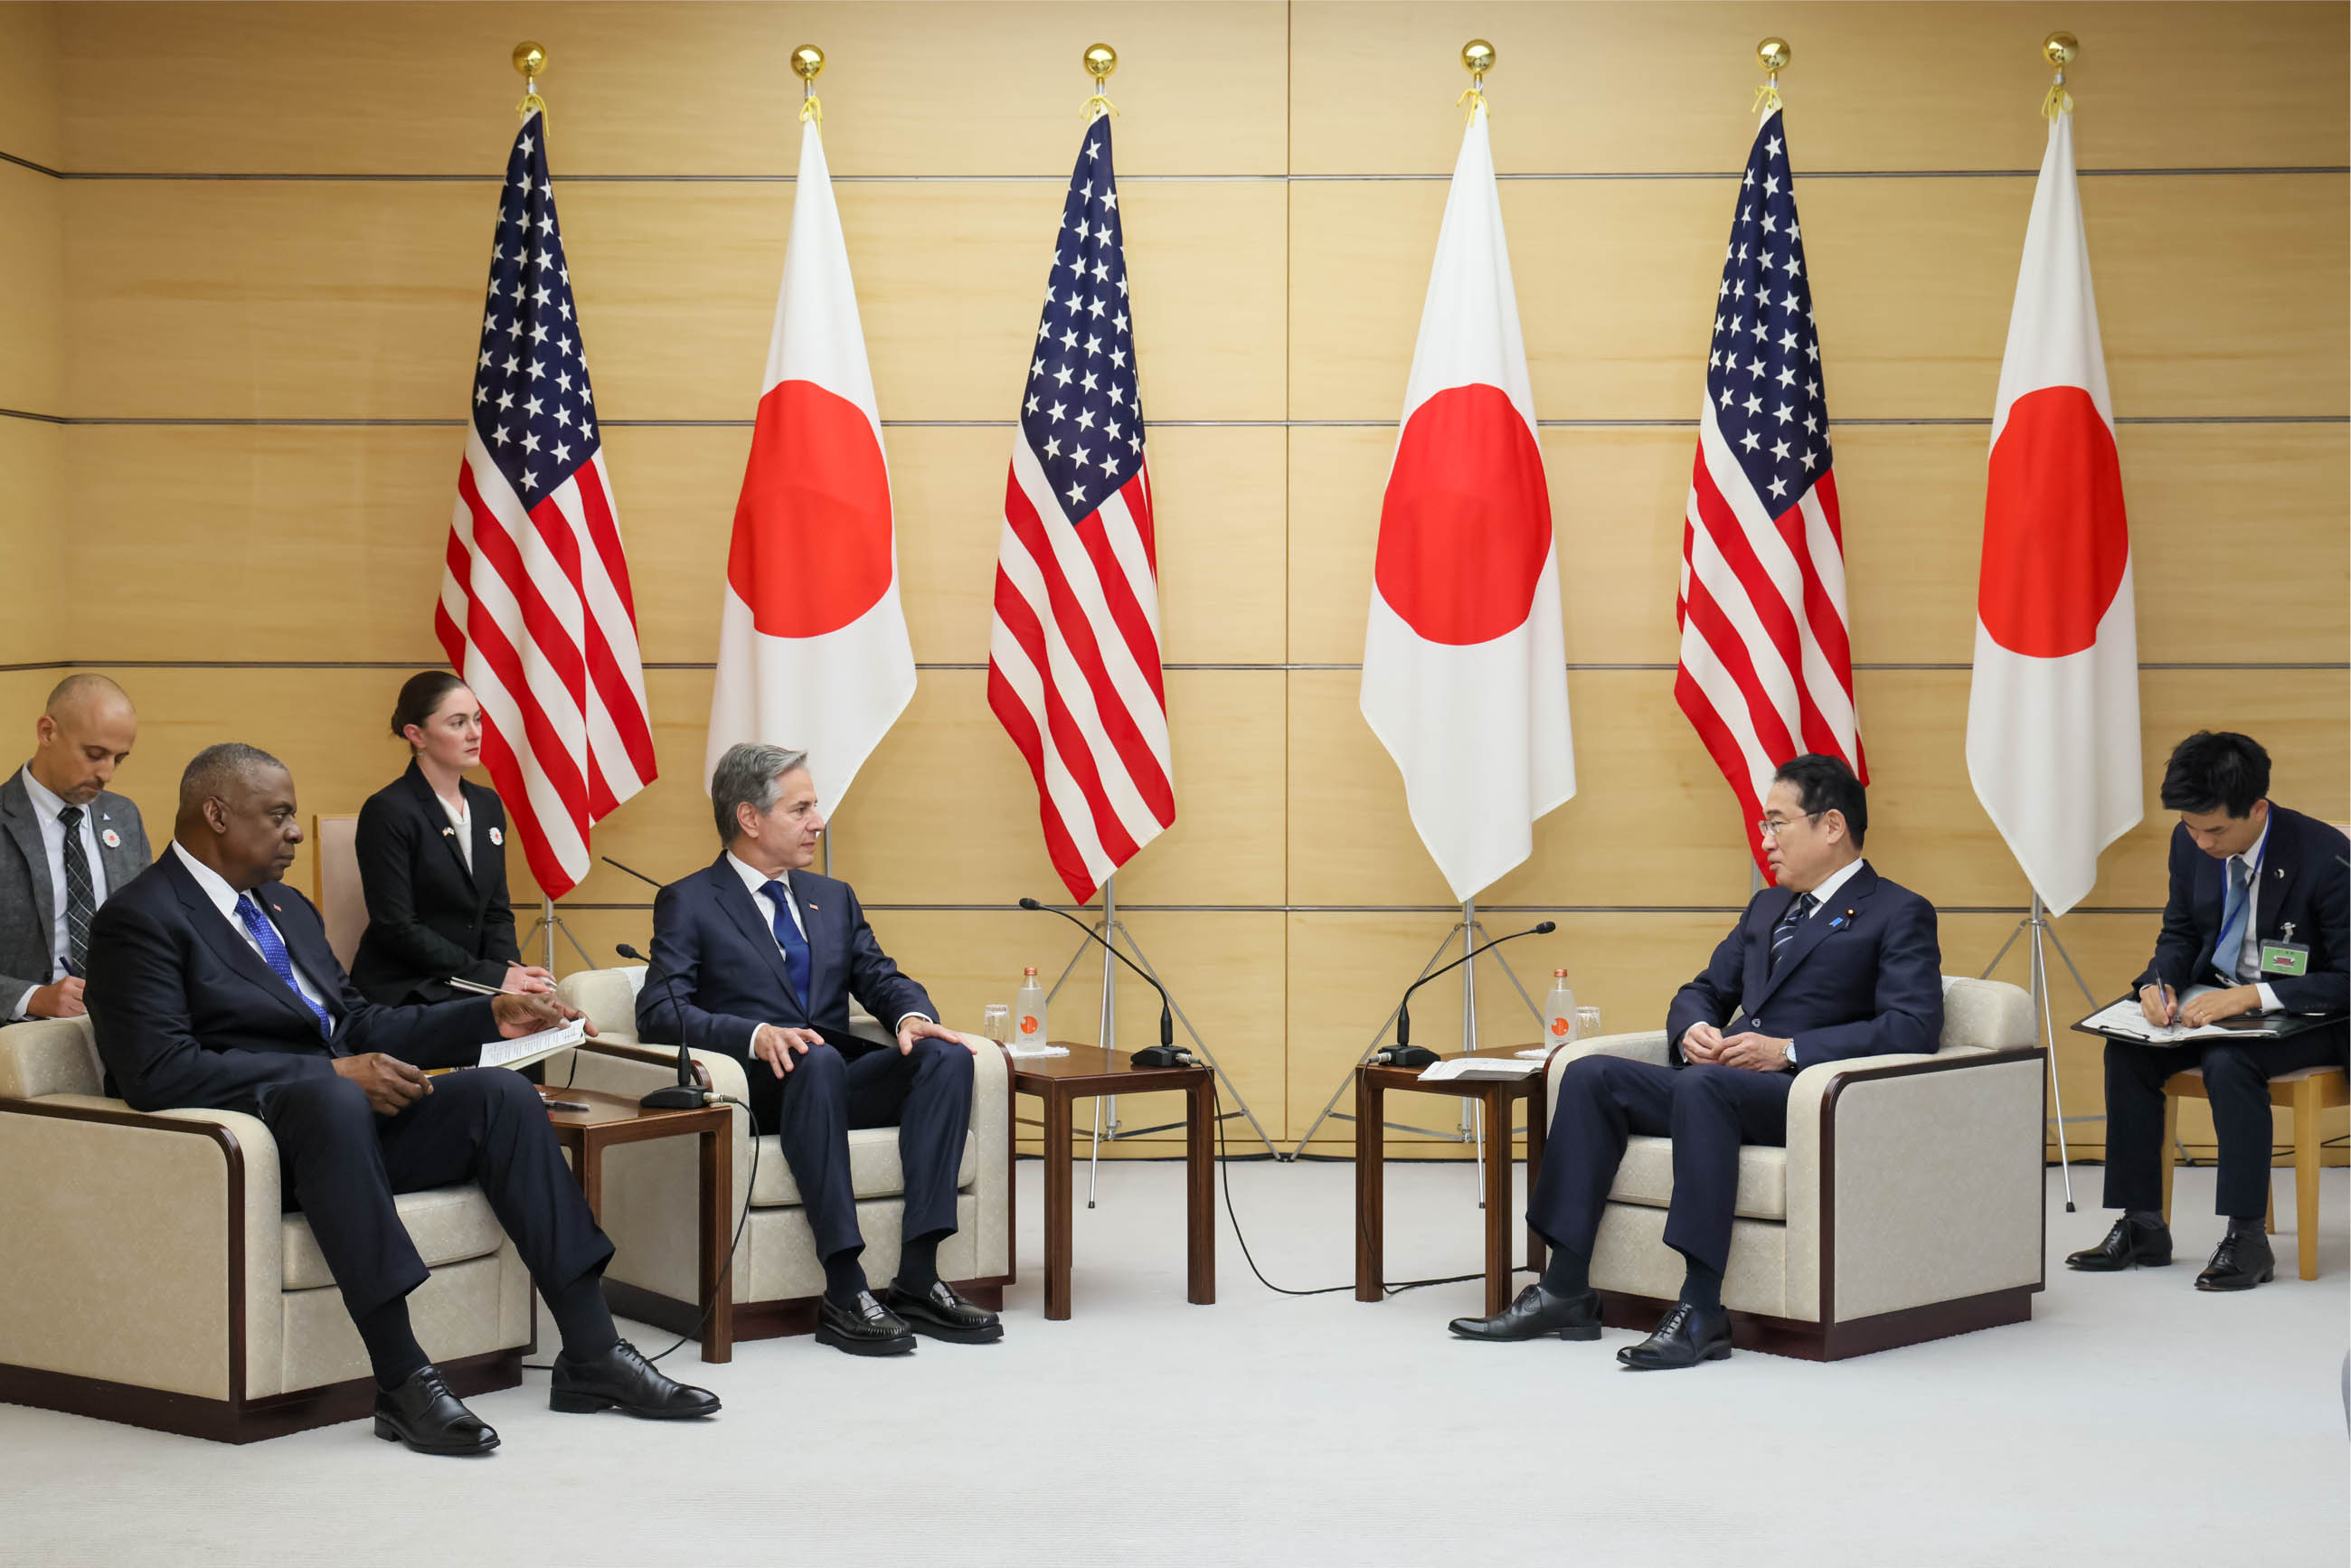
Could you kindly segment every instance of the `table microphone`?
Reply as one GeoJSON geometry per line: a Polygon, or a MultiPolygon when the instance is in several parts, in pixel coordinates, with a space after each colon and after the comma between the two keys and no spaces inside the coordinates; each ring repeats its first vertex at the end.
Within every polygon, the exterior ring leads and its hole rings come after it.
{"type": "Polygon", "coordinates": [[[1076,925],[1091,940],[1102,946],[1148,983],[1161,997],[1160,1044],[1132,1054],[1131,1061],[1136,1067],[1159,1068],[1198,1065],[1195,1058],[1186,1051],[1177,1048],[1173,1041],[1172,1003],[1164,986],[1155,977],[1140,967],[1090,926],[1065,911],[1044,904],[1030,896],[1019,899],[1018,906],[1024,910],[1054,913],[1076,925]]]}
{"type": "Polygon", "coordinates": [[[622,872],[659,890],[666,885],[647,874],[615,860],[608,855],[600,855],[599,859],[622,872]]]}
{"type": "Polygon", "coordinates": [[[1435,971],[1424,975],[1406,989],[1397,1009],[1395,1044],[1379,1051],[1374,1060],[1384,1065],[1421,1068],[1432,1065],[1439,1060],[1437,1053],[1424,1047],[1415,1047],[1410,1044],[1409,998],[1416,989],[1499,944],[1530,935],[1550,934],[1557,928],[1554,921],[1545,920],[1530,928],[1490,940],[1435,971]]]}
{"type": "MultiPolygon", "coordinates": [[[[647,1093],[640,1101],[641,1108],[650,1110],[679,1110],[700,1109],[705,1104],[705,1092],[696,1079],[691,1051],[682,1038],[677,1051],[677,1083],[647,1093]]],[[[679,1022],[683,1037],[685,1022],[674,994],[675,974],[664,976],[664,993],[679,1022]]],[[[631,944],[616,944],[617,955],[651,965],[651,961],[631,944]]]]}

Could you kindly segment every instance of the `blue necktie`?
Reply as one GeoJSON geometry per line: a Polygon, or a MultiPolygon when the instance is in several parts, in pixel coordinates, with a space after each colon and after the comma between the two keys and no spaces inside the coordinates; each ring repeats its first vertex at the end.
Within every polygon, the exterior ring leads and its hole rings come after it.
{"type": "Polygon", "coordinates": [[[773,904],[772,927],[778,942],[785,956],[788,972],[804,1012],[810,1005],[810,997],[811,954],[810,946],[788,906],[789,894],[785,882],[771,879],[760,889],[773,904]]]}
{"type": "Polygon", "coordinates": [[[2241,858],[2232,857],[2226,862],[2227,880],[2222,926],[2213,952],[2213,967],[2232,984],[2239,979],[2240,961],[2250,904],[2248,867],[2241,858]]]}
{"type": "Polygon", "coordinates": [[[240,894],[235,907],[239,919],[256,944],[266,963],[317,1018],[323,1036],[331,1036],[333,1025],[326,1009],[303,992],[298,981],[287,951],[276,929],[266,918],[250,894],[240,894]]]}
{"type": "Polygon", "coordinates": [[[1817,905],[1817,900],[1808,893],[1798,895],[1774,927],[1771,936],[1771,951],[1769,972],[1775,973],[1785,951],[1802,922],[1817,905]]]}

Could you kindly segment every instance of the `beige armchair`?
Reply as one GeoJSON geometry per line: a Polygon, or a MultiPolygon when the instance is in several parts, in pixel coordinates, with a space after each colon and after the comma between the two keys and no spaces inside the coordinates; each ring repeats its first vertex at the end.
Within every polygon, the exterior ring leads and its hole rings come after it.
{"type": "MultiPolygon", "coordinates": [[[[238,1444],[359,1417],[373,1407],[370,1363],[303,1215],[282,1212],[278,1155],[268,1129],[255,1116],[203,1109],[142,1113],[102,1094],[102,1076],[87,1019],[27,1022],[0,1028],[0,1399],[238,1444]]],[[[409,1299],[416,1336],[462,1396],[517,1385],[533,1334],[531,1280],[485,1197],[472,1185],[400,1197],[397,1207],[432,1275],[409,1299]]]]}
{"type": "MultiPolygon", "coordinates": [[[[1722,1292],[1739,1346],[1811,1359],[1833,1360],[2031,1318],[2031,1296],[2043,1288],[2045,1051],[2040,1047],[2028,993],[2006,983],[1945,977],[1946,1026],[1938,1053],[1886,1055],[1813,1065],[1797,1073],[1789,1097],[1786,1147],[1742,1146],[1730,1252],[1722,1292]]],[[[1669,1138],[1631,1137],[1596,1238],[1590,1272],[1610,1326],[1650,1329],[1680,1291],[1684,1260],[1662,1240],[1673,1182],[1669,1138]]],[[[1547,1115],[1568,1062],[1584,1054],[1605,1053],[1665,1064],[1666,1035],[1653,1031],[1576,1041],[1554,1052],[1548,1065],[1547,1115]]]]}
{"type": "MultiPolygon", "coordinates": [[[[606,1296],[617,1312],[681,1333],[695,1330],[700,1318],[695,1209],[698,1176],[693,1150],[682,1140],[658,1140],[613,1148],[605,1155],[601,1221],[618,1249],[605,1274],[606,1296]]],[[[749,1116],[737,1107],[732,1190],[750,1195],[732,1269],[735,1337],[741,1340],[812,1332],[824,1280],[795,1182],[773,1134],[759,1137],[754,1181],[749,1116]]],[[[1011,1089],[1008,1058],[998,1049],[977,1055],[971,1124],[958,1176],[957,1231],[938,1250],[939,1272],[976,1304],[997,1310],[1015,1273],[1011,1089]]],[[[559,982],[559,994],[594,1020],[599,1035],[566,1059],[549,1061],[547,1082],[632,1096],[675,1081],[675,1048],[638,1044],[633,1009],[642,967],[575,972],[559,982]]],[[[865,1271],[877,1286],[894,1275],[900,1249],[903,1183],[895,1127],[848,1134],[865,1271]]],[[[740,1058],[697,1051],[716,1089],[742,1102],[748,1092],[740,1058]]],[[[852,1024],[884,1040],[870,1018],[852,1024]]]]}

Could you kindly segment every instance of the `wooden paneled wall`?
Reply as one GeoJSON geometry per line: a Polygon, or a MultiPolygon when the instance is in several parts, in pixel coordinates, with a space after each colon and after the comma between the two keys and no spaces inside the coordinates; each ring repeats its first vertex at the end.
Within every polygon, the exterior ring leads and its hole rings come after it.
{"type": "MultiPolygon", "coordinates": [[[[506,55],[526,35],[545,43],[558,194],[635,576],[663,779],[599,831],[597,849],[667,879],[713,852],[699,778],[723,559],[786,239],[798,137],[789,47],[824,45],[826,130],[886,429],[920,691],[839,814],[833,852],[892,947],[960,1024],[1071,951],[1064,930],[1008,906],[1053,891],[1026,772],[983,704],[988,597],[1012,409],[1085,89],[1078,52],[1099,37],[1120,47],[1116,129],[1160,531],[1179,823],[1118,880],[1138,936],[1261,1119],[1301,1134],[1453,916],[1354,699],[1377,505],[1454,147],[1462,40],[1494,40],[1493,131],[1560,542],[1581,795],[1539,825],[1534,859],[1489,893],[1496,927],[1554,914],[1560,935],[1516,949],[1531,989],[1560,964],[1615,1028],[1651,1027],[1749,893],[1733,801],[1670,699],[1676,563],[1712,294],[1763,32],[1792,40],[1787,110],[1838,443],[1876,864],[1941,904],[1948,969],[1980,971],[2012,929],[2028,891],[1970,789],[1961,757],[1987,427],[2043,126],[2040,38],[2060,25],[2080,32],[2078,148],[2138,568],[2148,815],[2061,935],[2102,997],[2143,964],[2164,888],[2160,761],[2196,726],[2243,727],[2272,747],[2278,799],[2338,821],[2349,813],[2345,500],[2351,470],[2344,9],[2305,5],[1479,5],[1238,0],[1130,5],[0,5],[0,151],[56,173],[0,162],[0,405],[68,422],[0,418],[0,496],[13,559],[62,589],[0,632],[0,658],[110,669],[141,701],[143,737],[122,782],[159,823],[192,749],[237,737],[287,758],[310,810],[348,812],[401,766],[383,722],[402,674],[438,659],[430,627],[489,234],[517,89],[506,55]]],[[[645,936],[647,889],[601,865],[566,908],[591,953],[645,936]]],[[[1531,1026],[1492,965],[1481,995],[1489,1040],[1531,1026]]],[[[2095,1051],[2066,1045],[2066,1112],[2096,1114],[2095,1051]]],[[[1063,995],[1061,1030],[1090,1038],[1098,993],[1088,964],[1063,995]]],[[[1420,1031],[1442,1046],[1459,1025],[1439,990],[1420,1031]]],[[[1143,1035],[1155,1014],[1131,996],[1121,1029],[1143,1035]]]]}

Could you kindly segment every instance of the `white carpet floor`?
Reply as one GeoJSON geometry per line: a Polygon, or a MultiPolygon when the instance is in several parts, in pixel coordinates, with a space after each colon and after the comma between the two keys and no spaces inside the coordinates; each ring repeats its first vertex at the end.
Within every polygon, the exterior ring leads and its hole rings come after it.
{"type": "MultiPolygon", "coordinates": [[[[999,1347],[925,1346],[895,1362],[856,1361],[802,1338],[743,1344],[730,1366],[702,1367],[690,1346],[664,1364],[722,1393],[727,1409],[711,1423],[676,1427],[549,1412],[544,1372],[475,1403],[506,1444],[483,1461],[429,1460],[374,1439],[363,1421],[239,1449],[0,1406],[0,1561],[8,1563],[831,1563],[851,1560],[975,1564],[1588,1563],[1787,1564],[2344,1564],[2346,1548],[2346,1424],[2339,1391],[2351,1266],[2344,1172],[2327,1172],[2321,1280],[2292,1279],[2293,1236],[2280,1235],[2281,1281],[2242,1296],[2199,1296],[2189,1282],[2218,1235],[2208,1170],[2181,1173],[2176,1265],[2117,1277],[2072,1277],[2056,1260],[2104,1233],[2101,1212],[2065,1213],[2051,1172],[2050,1279],[2032,1322],[1823,1366],[1751,1354],[1676,1375],[1621,1373],[1614,1331],[1599,1344],[1474,1345],[1449,1341],[1444,1321],[1479,1303],[1474,1283],[1415,1291],[1374,1306],[1342,1293],[1296,1301],[1260,1288],[1220,1221],[1218,1305],[1183,1303],[1180,1166],[1106,1163],[1100,1209],[1078,1212],[1074,1318],[1041,1321],[1040,1166],[1021,1164],[1021,1271],[999,1347]]],[[[1293,1288],[1352,1279],[1352,1170],[1344,1165],[1236,1165],[1233,1193],[1261,1268],[1293,1288]]],[[[1479,1264],[1473,1176],[1468,1166],[1390,1166],[1388,1260],[1395,1279],[1465,1271],[1479,1264]]],[[[2278,1210],[2293,1216],[2291,1173],[2278,1172],[2278,1210]]],[[[2100,1176],[2075,1173],[2085,1201],[2100,1176]]]]}

